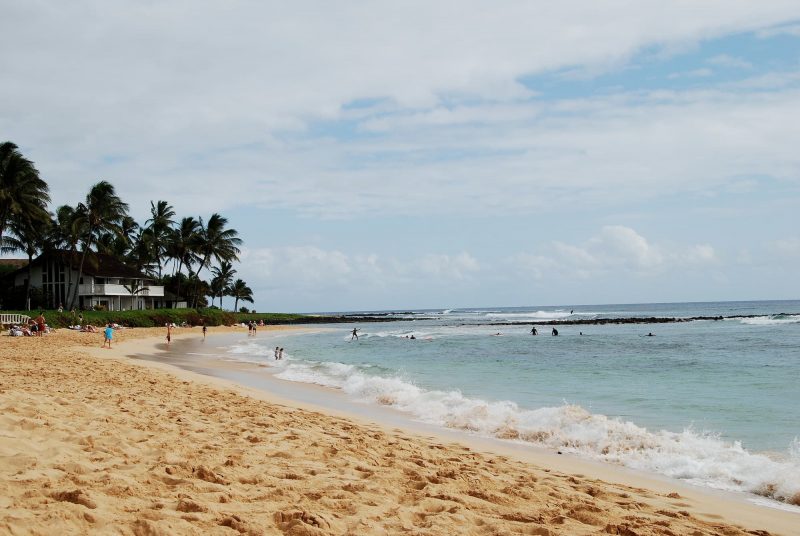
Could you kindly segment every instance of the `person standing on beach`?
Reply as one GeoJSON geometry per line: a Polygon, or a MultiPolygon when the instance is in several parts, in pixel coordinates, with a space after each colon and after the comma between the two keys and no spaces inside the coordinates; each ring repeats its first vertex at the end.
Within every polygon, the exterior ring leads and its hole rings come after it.
{"type": "Polygon", "coordinates": [[[350,338],[351,342],[353,339],[358,340],[358,328],[354,328],[352,331],[351,340],[350,338]]]}
{"type": "Polygon", "coordinates": [[[35,320],[37,327],[37,336],[42,336],[45,330],[46,326],[46,322],[44,316],[44,312],[42,311],[38,317],[35,320]]]}
{"type": "Polygon", "coordinates": [[[280,347],[276,346],[274,352],[275,361],[279,359],[279,348],[280,347]]]}
{"type": "Polygon", "coordinates": [[[248,336],[252,335],[253,328],[252,321],[249,321],[248,324],[248,336]]]}
{"type": "Polygon", "coordinates": [[[108,344],[108,349],[111,349],[111,345],[113,337],[113,328],[111,324],[112,323],[108,323],[104,331],[104,340],[103,345],[100,347],[103,348],[108,344]]]}
{"type": "Polygon", "coordinates": [[[284,359],[283,358],[283,350],[285,350],[281,347],[280,349],[279,347],[278,358],[280,360],[284,359]]]}
{"type": "Polygon", "coordinates": [[[171,341],[171,333],[172,325],[171,323],[167,323],[167,333],[166,338],[167,346],[169,346],[171,341]]]}
{"type": "Polygon", "coordinates": [[[207,328],[205,324],[202,325],[202,330],[203,338],[205,341],[207,330],[207,328]]]}
{"type": "Polygon", "coordinates": [[[257,323],[254,321],[253,320],[252,327],[252,335],[255,336],[257,331],[257,323]]]}

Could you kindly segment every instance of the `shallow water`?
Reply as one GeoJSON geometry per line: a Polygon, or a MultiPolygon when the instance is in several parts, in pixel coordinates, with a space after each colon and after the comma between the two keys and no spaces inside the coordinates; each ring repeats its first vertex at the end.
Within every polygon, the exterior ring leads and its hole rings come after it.
{"type": "Polygon", "coordinates": [[[654,472],[714,487],[747,491],[794,503],[800,496],[800,418],[795,411],[800,402],[800,301],[703,304],[665,304],[507,308],[412,312],[403,321],[361,325],[359,341],[350,341],[350,325],[334,325],[318,333],[221,339],[217,352],[228,359],[265,363],[279,378],[338,388],[356,401],[393,406],[424,422],[490,436],[513,439],[654,472]],[[506,321],[652,316],[686,317],[743,315],[759,317],[686,323],[559,326],[559,337],[549,336],[550,327],[539,326],[539,336],[530,336],[530,325],[492,325],[506,321]],[[286,347],[286,359],[277,363],[271,356],[275,345],[286,347]]]}

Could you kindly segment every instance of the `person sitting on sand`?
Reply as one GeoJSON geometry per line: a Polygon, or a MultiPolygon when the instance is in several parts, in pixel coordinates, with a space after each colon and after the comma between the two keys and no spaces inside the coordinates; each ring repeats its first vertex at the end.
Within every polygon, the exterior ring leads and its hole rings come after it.
{"type": "Polygon", "coordinates": [[[84,332],[96,333],[97,331],[97,329],[92,325],[88,324],[84,326],[84,328],[80,330],[84,332]]]}
{"type": "Polygon", "coordinates": [[[104,341],[101,347],[102,348],[106,347],[106,343],[108,345],[108,349],[111,349],[111,345],[113,337],[113,332],[114,330],[110,322],[106,327],[104,331],[104,341]]]}

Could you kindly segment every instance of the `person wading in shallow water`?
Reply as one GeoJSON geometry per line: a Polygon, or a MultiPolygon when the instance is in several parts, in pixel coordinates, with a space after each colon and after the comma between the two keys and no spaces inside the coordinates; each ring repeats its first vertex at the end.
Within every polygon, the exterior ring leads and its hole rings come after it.
{"type": "Polygon", "coordinates": [[[558,336],[558,334],[559,334],[557,329],[553,328],[552,331],[552,336],[558,336]]]}
{"type": "Polygon", "coordinates": [[[536,327],[534,325],[531,330],[531,335],[538,335],[538,331],[536,327]]]}
{"type": "Polygon", "coordinates": [[[358,340],[358,328],[354,328],[352,331],[351,340],[350,338],[351,342],[353,339],[358,340]]]}

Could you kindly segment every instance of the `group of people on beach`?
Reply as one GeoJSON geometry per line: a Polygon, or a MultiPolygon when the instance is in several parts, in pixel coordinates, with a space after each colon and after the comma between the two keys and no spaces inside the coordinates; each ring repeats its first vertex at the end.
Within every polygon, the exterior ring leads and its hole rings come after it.
{"type": "Polygon", "coordinates": [[[274,352],[274,356],[275,360],[282,360],[283,356],[284,348],[276,346],[274,352]]]}
{"type": "Polygon", "coordinates": [[[10,326],[9,332],[9,336],[41,336],[46,333],[48,333],[53,330],[46,324],[43,311],[35,318],[29,318],[26,324],[15,324],[10,326]]]}
{"type": "Polygon", "coordinates": [[[258,322],[252,321],[252,320],[247,323],[248,331],[248,335],[251,336],[255,336],[257,331],[257,327],[262,326],[263,328],[264,324],[263,319],[258,322]]]}

